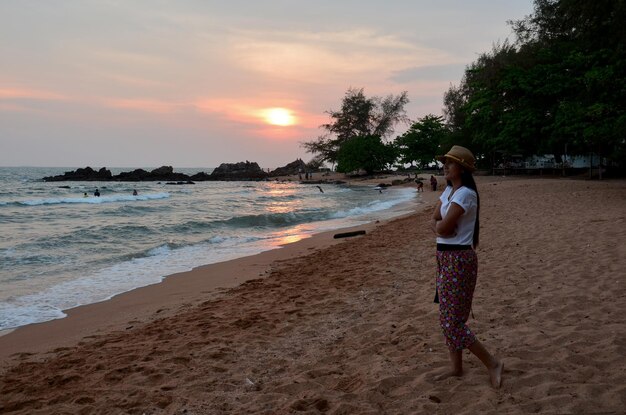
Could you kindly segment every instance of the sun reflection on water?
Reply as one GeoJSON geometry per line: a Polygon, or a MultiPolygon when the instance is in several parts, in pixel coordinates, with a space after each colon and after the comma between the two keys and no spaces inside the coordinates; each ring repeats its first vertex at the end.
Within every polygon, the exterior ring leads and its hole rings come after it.
{"type": "Polygon", "coordinates": [[[308,226],[304,225],[298,225],[288,229],[281,231],[272,233],[272,241],[276,246],[280,246],[292,243],[294,243],[311,236],[312,229],[308,226]]]}

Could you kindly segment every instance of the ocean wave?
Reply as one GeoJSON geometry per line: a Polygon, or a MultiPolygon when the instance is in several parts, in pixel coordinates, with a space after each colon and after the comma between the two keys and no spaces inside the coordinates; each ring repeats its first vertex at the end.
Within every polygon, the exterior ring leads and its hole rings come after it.
{"type": "Polygon", "coordinates": [[[259,202],[268,202],[266,201],[273,202],[284,201],[299,200],[303,199],[303,195],[299,194],[286,194],[282,195],[278,194],[280,195],[262,195],[257,197],[256,200],[259,202]]]}
{"type": "Polygon", "coordinates": [[[388,200],[375,200],[368,203],[367,205],[345,210],[332,210],[325,208],[304,209],[278,213],[263,213],[248,215],[235,216],[228,219],[203,224],[204,227],[221,227],[223,226],[235,228],[266,228],[270,229],[288,226],[310,222],[316,222],[331,219],[339,219],[368,214],[389,209],[399,204],[410,200],[415,197],[415,191],[412,189],[403,189],[388,193],[388,200]]]}
{"type": "Polygon", "coordinates": [[[119,202],[125,202],[144,201],[170,198],[170,193],[155,193],[153,194],[144,194],[135,196],[131,195],[117,195],[96,197],[90,196],[90,197],[56,198],[36,199],[11,202],[14,204],[29,206],[34,206],[60,204],[97,204],[119,202]]]}
{"type": "Polygon", "coordinates": [[[415,193],[412,189],[409,191],[399,192],[399,197],[389,200],[376,200],[369,203],[365,206],[352,208],[353,209],[337,211],[330,216],[335,219],[364,215],[393,208],[395,206],[410,200],[414,197],[415,193]]]}
{"type": "Polygon", "coordinates": [[[143,215],[154,212],[167,212],[172,208],[166,204],[122,204],[116,209],[103,211],[102,215],[108,216],[125,215],[143,215]]]}
{"type": "Polygon", "coordinates": [[[63,311],[77,306],[106,300],[118,294],[137,288],[161,282],[164,276],[190,270],[198,266],[255,254],[267,249],[267,245],[259,238],[214,237],[212,242],[177,247],[173,244],[164,244],[148,250],[145,256],[131,258],[95,271],[89,275],[57,284],[35,293],[17,297],[12,297],[4,301],[0,301],[0,330],[22,326],[28,324],[66,317],[63,311]]]}
{"type": "Polygon", "coordinates": [[[13,252],[13,253],[2,255],[3,257],[2,261],[4,266],[9,269],[16,266],[33,265],[40,264],[48,266],[54,265],[59,263],[63,261],[59,256],[53,255],[30,255],[26,254],[20,255],[13,252]]]}
{"type": "Polygon", "coordinates": [[[210,231],[214,226],[212,221],[208,220],[190,220],[185,222],[172,225],[168,226],[163,229],[166,233],[170,234],[171,233],[176,234],[180,233],[187,234],[197,234],[204,233],[210,231]]]}
{"type": "Polygon", "coordinates": [[[110,244],[107,249],[113,246],[123,246],[119,243],[128,238],[127,244],[132,244],[137,238],[158,237],[160,233],[159,227],[149,224],[125,223],[111,224],[104,227],[98,224],[82,227],[67,228],[63,233],[59,232],[49,235],[43,234],[29,240],[17,246],[22,252],[37,251],[41,249],[57,251],[62,249],[70,251],[74,249],[85,250],[91,251],[92,248],[96,251],[104,247],[98,247],[97,244],[110,244]]]}
{"type": "Polygon", "coordinates": [[[223,247],[228,246],[236,246],[240,244],[244,244],[261,240],[262,238],[250,236],[246,237],[213,236],[197,243],[187,244],[170,242],[162,244],[138,253],[126,255],[117,259],[125,261],[135,260],[152,257],[166,257],[172,255],[176,252],[180,252],[185,250],[196,249],[202,246],[207,247],[213,245],[218,245],[223,247]]]}
{"type": "Polygon", "coordinates": [[[157,247],[153,248],[148,251],[146,256],[154,256],[167,255],[171,253],[173,248],[170,244],[164,244],[157,247]]]}
{"type": "Polygon", "coordinates": [[[254,215],[247,215],[234,217],[224,220],[215,222],[215,226],[224,225],[229,227],[242,228],[272,228],[290,225],[323,220],[330,218],[329,211],[316,210],[314,211],[275,213],[266,213],[254,215]]]}
{"type": "Polygon", "coordinates": [[[13,256],[16,254],[16,249],[13,247],[9,247],[11,248],[0,248],[0,255],[8,257],[13,256]]]}
{"type": "Polygon", "coordinates": [[[63,318],[66,316],[59,308],[43,304],[29,304],[27,303],[15,305],[8,303],[0,303],[0,330],[14,328],[29,324],[63,318]]]}

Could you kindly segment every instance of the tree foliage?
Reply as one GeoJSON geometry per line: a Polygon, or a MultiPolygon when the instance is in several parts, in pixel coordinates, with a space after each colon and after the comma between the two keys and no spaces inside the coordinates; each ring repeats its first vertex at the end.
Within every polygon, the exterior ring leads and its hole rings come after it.
{"type": "Polygon", "coordinates": [[[394,144],[385,144],[379,135],[366,135],[353,137],[344,142],[338,152],[338,160],[337,171],[346,173],[353,172],[360,170],[365,170],[368,175],[385,169],[396,160],[397,156],[394,144]]]}
{"type": "Polygon", "coordinates": [[[337,162],[340,149],[346,143],[356,137],[376,136],[383,139],[393,134],[395,126],[399,123],[408,121],[404,107],[409,102],[406,90],[397,96],[391,95],[384,97],[366,97],[362,89],[349,88],[343,98],[341,109],[336,111],[332,110],[326,112],[330,118],[329,122],[321,126],[326,132],[314,140],[302,143],[307,152],[315,154],[316,159],[333,163],[337,162]]]}
{"type": "Polygon", "coordinates": [[[479,154],[488,154],[495,151],[528,155],[544,152],[562,154],[565,143],[570,151],[584,152],[592,151],[620,161],[626,151],[626,24],[626,1],[622,0],[536,0],[533,14],[522,20],[511,22],[516,35],[516,42],[496,45],[491,52],[485,53],[467,67],[459,86],[452,86],[444,96],[444,117],[456,142],[469,146],[479,154]]]}
{"type": "Polygon", "coordinates": [[[426,167],[435,160],[436,155],[441,154],[440,147],[442,143],[449,134],[442,117],[428,114],[412,124],[407,132],[396,138],[395,143],[398,149],[400,156],[400,161],[405,164],[415,164],[422,169],[426,167]]]}

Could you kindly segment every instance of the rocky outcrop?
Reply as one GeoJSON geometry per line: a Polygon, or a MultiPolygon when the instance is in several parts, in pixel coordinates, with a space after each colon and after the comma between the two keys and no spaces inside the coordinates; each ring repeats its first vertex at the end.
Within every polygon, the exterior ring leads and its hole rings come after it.
{"type": "Polygon", "coordinates": [[[123,172],[118,175],[113,176],[112,180],[121,181],[186,181],[190,180],[188,175],[181,173],[173,173],[173,166],[163,166],[148,172],[142,169],[137,169],[130,172],[123,172]]]}
{"type": "Polygon", "coordinates": [[[117,175],[112,175],[110,171],[103,167],[97,172],[90,167],[80,168],[75,171],[66,172],[62,175],[45,177],[41,180],[48,182],[61,181],[154,181],[189,181],[190,179],[188,175],[181,173],[174,173],[172,166],[163,166],[149,172],[143,169],[136,169],[130,172],[123,172],[117,175]]]}
{"type": "Polygon", "coordinates": [[[199,172],[195,174],[191,176],[190,175],[190,180],[195,181],[206,181],[211,180],[210,175],[204,172],[199,172]]]}
{"type": "Polygon", "coordinates": [[[300,159],[298,159],[282,167],[280,167],[272,171],[270,174],[271,177],[284,176],[295,175],[299,173],[304,173],[307,169],[306,163],[305,163],[300,159]]]}
{"type": "Polygon", "coordinates": [[[145,178],[148,177],[150,173],[148,171],[141,169],[137,169],[130,172],[123,172],[113,178],[116,180],[125,181],[142,181],[144,177],[145,178]]]}
{"type": "Polygon", "coordinates": [[[97,171],[96,171],[90,167],[80,168],[74,171],[70,171],[66,172],[62,175],[44,177],[43,180],[47,182],[60,181],[103,181],[112,180],[112,175],[110,171],[104,167],[97,171]]]}
{"type": "Polygon", "coordinates": [[[80,168],[75,171],[66,172],[62,175],[45,177],[41,180],[48,182],[59,181],[119,181],[128,182],[157,181],[170,182],[167,184],[192,184],[199,181],[240,180],[261,180],[268,177],[268,173],[263,171],[256,162],[251,162],[248,161],[230,164],[224,162],[210,174],[203,172],[199,172],[191,176],[183,173],[178,173],[174,172],[172,166],[163,166],[151,171],[147,171],[143,169],[138,169],[128,172],[123,172],[117,175],[112,175],[110,171],[104,168],[101,169],[97,172],[90,167],[80,168]]]}
{"type": "Polygon", "coordinates": [[[256,162],[252,162],[246,161],[247,162],[229,163],[223,163],[210,174],[209,180],[260,180],[268,177],[268,173],[262,170],[256,162]]]}

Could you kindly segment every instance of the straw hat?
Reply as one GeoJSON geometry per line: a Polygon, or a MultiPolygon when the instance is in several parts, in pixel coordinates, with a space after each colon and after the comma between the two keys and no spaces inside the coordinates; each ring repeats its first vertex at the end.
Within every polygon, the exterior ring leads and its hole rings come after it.
{"type": "Polygon", "coordinates": [[[470,172],[473,172],[475,169],[475,158],[471,151],[464,147],[455,145],[444,155],[435,157],[440,161],[444,163],[447,158],[459,164],[470,172]]]}

